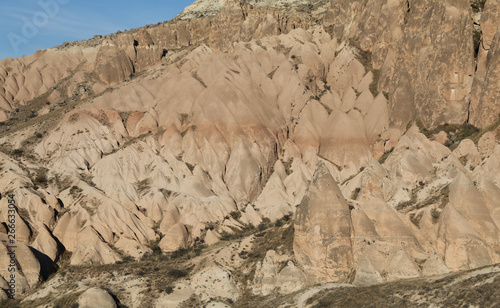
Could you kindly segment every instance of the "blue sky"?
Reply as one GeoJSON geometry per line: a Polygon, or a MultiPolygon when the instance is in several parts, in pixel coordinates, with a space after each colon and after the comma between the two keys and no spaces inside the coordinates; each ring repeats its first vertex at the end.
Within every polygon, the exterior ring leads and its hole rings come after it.
{"type": "Polygon", "coordinates": [[[194,0],[165,0],[161,1],[143,0],[99,0],[16,0],[12,1],[0,0],[0,59],[8,57],[13,58],[31,54],[38,50],[52,47],[67,42],[92,38],[96,34],[103,35],[139,27],[149,24],[154,24],[172,19],[194,0]]]}

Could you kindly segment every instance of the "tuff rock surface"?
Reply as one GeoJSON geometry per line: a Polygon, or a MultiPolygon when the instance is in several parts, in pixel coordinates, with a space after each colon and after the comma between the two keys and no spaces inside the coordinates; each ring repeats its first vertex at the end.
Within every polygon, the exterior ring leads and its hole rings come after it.
{"type": "MultiPolygon", "coordinates": [[[[62,301],[90,305],[98,296],[133,307],[209,306],[222,307],[275,295],[301,294],[294,304],[301,306],[321,288],[356,286],[368,288],[375,284],[438,275],[470,270],[500,262],[500,146],[498,142],[498,22],[498,0],[487,0],[483,8],[464,0],[442,2],[397,0],[357,1],[231,1],[198,0],[169,22],[38,51],[33,55],[0,61],[0,237],[5,239],[10,231],[7,193],[15,194],[18,281],[19,306],[36,307],[36,303],[62,301]]],[[[0,243],[0,289],[8,290],[7,247],[0,243]]]]}

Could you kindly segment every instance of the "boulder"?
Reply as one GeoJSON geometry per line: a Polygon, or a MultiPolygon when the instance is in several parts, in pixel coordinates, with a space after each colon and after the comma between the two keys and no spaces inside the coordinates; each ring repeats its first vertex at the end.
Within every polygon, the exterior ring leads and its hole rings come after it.
{"type": "Polygon", "coordinates": [[[79,307],[84,308],[116,308],[117,305],[113,297],[106,291],[99,288],[89,288],[79,296],[77,303],[78,303],[79,307]]]}

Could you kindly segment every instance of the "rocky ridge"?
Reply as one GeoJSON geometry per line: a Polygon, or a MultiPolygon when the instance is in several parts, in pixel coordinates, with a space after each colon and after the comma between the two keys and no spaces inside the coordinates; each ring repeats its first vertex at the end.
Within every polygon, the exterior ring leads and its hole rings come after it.
{"type": "MultiPolygon", "coordinates": [[[[39,300],[51,301],[50,288],[66,289],[60,299],[84,304],[92,293],[112,305],[116,301],[107,291],[90,289],[112,280],[128,284],[131,291],[110,290],[122,304],[133,307],[148,304],[157,306],[206,304],[216,297],[221,305],[302,291],[316,283],[343,283],[362,286],[468,270],[500,262],[499,172],[500,148],[497,135],[495,54],[497,14],[495,0],[488,0],[476,21],[483,31],[475,54],[473,12],[469,2],[356,1],[306,2],[228,1],[197,1],[170,22],[38,52],[28,57],[0,60],[0,155],[2,192],[13,193],[18,204],[16,226],[20,256],[18,268],[23,273],[16,286],[28,306],[39,300]],[[155,287],[141,296],[141,270],[156,263],[166,270],[168,289],[160,281],[144,278],[155,287]],[[130,279],[112,272],[122,264],[139,268],[130,279]],[[71,276],[79,274],[87,279],[83,285],[70,285],[71,276]],[[107,273],[102,280],[89,274],[98,265],[107,273]],[[59,273],[38,290],[37,286],[59,267],[59,273]],[[195,248],[194,260],[175,261],[189,253],[195,248]],[[87,266],[88,273],[78,273],[78,266],[87,266]],[[184,275],[169,272],[180,266],[184,275]],[[269,244],[260,252],[262,238],[269,244]]],[[[7,290],[7,256],[0,270],[0,288],[7,290]]],[[[0,217],[7,223],[7,197],[0,198],[0,217]]],[[[4,236],[10,229],[5,222],[0,229],[4,236]]]]}

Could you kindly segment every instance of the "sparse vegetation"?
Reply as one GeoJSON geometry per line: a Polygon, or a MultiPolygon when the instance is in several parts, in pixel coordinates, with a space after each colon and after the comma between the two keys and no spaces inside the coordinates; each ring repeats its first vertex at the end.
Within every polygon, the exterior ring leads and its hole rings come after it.
{"type": "Polygon", "coordinates": [[[471,7],[474,12],[482,12],[484,9],[484,5],[485,7],[486,0],[471,0],[471,7]]]}
{"type": "Polygon", "coordinates": [[[161,255],[162,253],[162,251],[160,247],[159,246],[159,242],[157,241],[150,241],[149,246],[151,249],[154,255],[161,255]]]}
{"type": "Polygon", "coordinates": [[[255,233],[255,228],[252,224],[244,226],[245,227],[241,229],[233,229],[233,233],[225,231],[220,232],[220,239],[223,241],[231,241],[243,238],[252,234],[255,233]]]}
{"type": "MultiPolygon", "coordinates": [[[[461,273],[452,274],[441,279],[434,280],[430,283],[428,279],[414,279],[397,282],[393,282],[355,288],[347,287],[339,287],[326,289],[317,293],[307,300],[306,304],[316,308],[323,307],[426,307],[430,306],[443,307],[493,307],[495,303],[500,302],[500,295],[497,286],[500,281],[500,276],[496,273],[492,272],[472,276],[465,279],[460,279],[461,273]]],[[[276,307],[282,305],[280,301],[279,303],[275,303],[276,307]]]]}
{"type": "Polygon", "coordinates": [[[417,188],[413,189],[410,200],[408,201],[402,202],[396,206],[396,210],[409,215],[410,220],[415,226],[419,227],[420,221],[424,215],[424,209],[428,209],[425,211],[429,211],[432,218],[432,222],[435,224],[439,222],[440,216],[443,208],[448,204],[449,200],[449,185],[445,185],[435,192],[428,198],[424,200],[417,202],[417,194],[418,190],[417,188]]]}
{"type": "Polygon", "coordinates": [[[179,114],[179,116],[180,124],[183,125],[187,124],[189,120],[190,116],[191,115],[184,113],[183,113],[179,114]]]}
{"type": "Polygon", "coordinates": [[[167,275],[170,277],[178,279],[181,278],[186,277],[188,274],[188,272],[184,270],[176,269],[172,269],[168,271],[167,275]]]}
{"type": "Polygon", "coordinates": [[[75,123],[79,120],[80,116],[78,113],[75,113],[69,117],[68,120],[69,123],[75,123]]]}
{"type": "Polygon", "coordinates": [[[170,198],[172,195],[176,195],[178,194],[173,192],[173,191],[165,189],[166,188],[159,188],[160,192],[164,195],[166,199],[170,198]]]}
{"type": "Polygon", "coordinates": [[[70,190],[70,195],[74,198],[76,199],[80,197],[82,192],[84,191],[79,187],[77,186],[72,186],[70,190]]]}
{"type": "Polygon", "coordinates": [[[30,216],[29,211],[25,208],[18,208],[17,210],[19,215],[24,219],[24,220],[29,221],[30,216]]]}
{"type": "Polygon", "coordinates": [[[12,154],[16,159],[20,159],[18,158],[20,157],[24,154],[24,150],[19,148],[18,149],[14,149],[12,152],[12,154]]]}
{"type": "Polygon", "coordinates": [[[423,212],[419,212],[421,213],[411,213],[409,216],[410,220],[415,226],[419,227],[420,221],[423,216],[423,212]]]}
{"type": "Polygon", "coordinates": [[[33,183],[37,186],[42,187],[40,188],[46,189],[48,186],[49,180],[48,182],[47,174],[48,170],[44,168],[39,168],[36,173],[36,175],[33,181],[33,183]]]}
{"type": "Polygon", "coordinates": [[[395,149],[390,149],[392,150],[385,151],[383,155],[379,158],[378,162],[381,164],[384,164],[387,159],[393,151],[395,149]]]}
{"type": "Polygon", "coordinates": [[[354,190],[351,195],[350,198],[350,199],[355,200],[357,200],[357,198],[361,190],[361,188],[357,187],[359,188],[354,189],[354,190]]]}
{"type": "Polygon", "coordinates": [[[435,225],[438,222],[441,214],[441,210],[435,208],[431,210],[431,213],[432,221],[435,225]]]}
{"type": "Polygon", "coordinates": [[[287,176],[291,174],[293,172],[292,167],[293,161],[293,157],[292,157],[287,161],[282,160],[282,163],[285,169],[285,172],[287,176]]]}
{"type": "Polygon", "coordinates": [[[192,173],[195,168],[195,165],[194,165],[190,163],[187,162],[185,163],[188,168],[192,173]]]}
{"type": "Polygon", "coordinates": [[[53,178],[49,179],[49,184],[54,184],[56,187],[60,192],[65,190],[71,187],[71,180],[69,176],[62,176],[58,174],[55,174],[55,175],[53,178]]]}
{"type": "Polygon", "coordinates": [[[230,214],[231,217],[236,220],[239,220],[241,217],[242,216],[241,211],[232,211],[230,214]]]}
{"type": "Polygon", "coordinates": [[[258,46],[267,51],[267,47],[263,45],[261,40],[259,39],[260,40],[256,40],[255,42],[258,46]]]}
{"type": "Polygon", "coordinates": [[[146,179],[139,181],[134,184],[139,195],[142,195],[150,189],[151,185],[151,178],[146,178],[146,179]]]}
{"type": "Polygon", "coordinates": [[[273,77],[275,73],[279,67],[278,65],[276,68],[267,75],[269,77],[267,78],[273,79],[273,77]]]}
{"type": "Polygon", "coordinates": [[[378,89],[378,86],[380,78],[380,70],[376,69],[373,69],[372,72],[373,75],[373,79],[369,86],[369,89],[373,96],[375,97],[380,93],[378,89]]]}
{"type": "Polygon", "coordinates": [[[198,75],[197,71],[193,71],[192,73],[192,77],[198,81],[204,88],[207,88],[208,87],[199,75],[198,75]]]}
{"type": "Polygon", "coordinates": [[[199,244],[183,248],[179,248],[178,250],[168,253],[164,254],[168,257],[169,260],[188,260],[193,258],[194,257],[201,255],[202,251],[207,247],[203,244],[201,243],[197,243],[199,244]]]}
{"type": "Polygon", "coordinates": [[[464,123],[460,125],[452,124],[448,124],[440,125],[433,129],[428,130],[420,119],[417,119],[415,123],[421,132],[428,138],[432,138],[432,136],[442,131],[446,132],[449,137],[448,141],[445,145],[451,149],[454,150],[463,139],[470,139],[477,144],[481,136],[488,131],[492,130],[496,128],[500,125],[500,119],[489,126],[481,130],[478,129],[472,125],[467,123],[464,123]]]}
{"type": "Polygon", "coordinates": [[[280,43],[276,46],[274,48],[277,52],[282,53],[287,57],[292,49],[292,47],[288,47],[288,48],[280,42],[280,43]]]}
{"type": "Polygon", "coordinates": [[[349,44],[357,50],[356,55],[356,57],[360,63],[364,66],[366,71],[372,70],[372,53],[371,51],[362,49],[359,43],[359,42],[354,39],[350,39],[349,44]]]}

